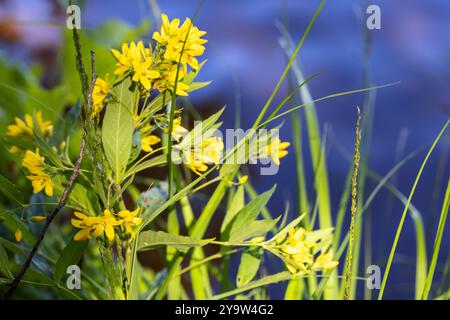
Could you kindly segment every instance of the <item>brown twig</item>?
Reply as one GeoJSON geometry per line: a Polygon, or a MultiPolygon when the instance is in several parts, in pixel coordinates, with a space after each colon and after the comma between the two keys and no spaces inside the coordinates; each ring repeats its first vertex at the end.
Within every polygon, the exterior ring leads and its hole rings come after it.
{"type": "Polygon", "coordinates": [[[86,144],[85,139],[86,132],[84,132],[83,137],[81,144],[79,156],[77,160],[73,171],[70,177],[68,184],[64,190],[60,200],[57,206],[53,210],[47,217],[45,224],[38,238],[32,248],[20,270],[14,279],[9,288],[4,295],[4,299],[7,300],[12,296],[23,277],[30,266],[33,258],[40,246],[51,223],[59,212],[65,205],[67,199],[71,191],[73,185],[79,173],[81,164],[85,149],[86,144]]]}
{"type": "MultiPolygon", "coordinates": [[[[45,224],[38,238],[32,248],[20,270],[13,280],[10,286],[4,295],[4,299],[9,300],[17,288],[20,282],[29,268],[34,257],[44,239],[50,225],[54,219],[65,205],[66,201],[70,194],[73,186],[79,174],[81,165],[86,147],[87,130],[85,124],[78,158],[75,164],[74,169],[64,190],[58,204],[47,217],[45,224]]],[[[92,93],[96,79],[95,68],[95,56],[94,51],[91,51],[92,75],[92,80],[88,95],[88,104],[92,107],[92,93]]]]}

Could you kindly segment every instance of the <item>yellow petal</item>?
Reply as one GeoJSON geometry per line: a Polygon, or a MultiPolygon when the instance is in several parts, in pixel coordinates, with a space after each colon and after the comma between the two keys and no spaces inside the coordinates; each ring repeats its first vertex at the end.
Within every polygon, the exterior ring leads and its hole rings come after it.
{"type": "Polygon", "coordinates": [[[104,229],[103,225],[99,224],[97,224],[94,228],[92,234],[92,235],[96,238],[102,235],[105,229],[104,229]]]}
{"type": "Polygon", "coordinates": [[[115,232],[114,233],[114,228],[112,226],[108,225],[105,229],[105,232],[107,237],[110,241],[114,240],[115,232]]]}
{"type": "Polygon", "coordinates": [[[79,241],[86,240],[90,238],[90,234],[91,228],[84,228],[75,234],[74,239],[75,241],[79,241]]]}

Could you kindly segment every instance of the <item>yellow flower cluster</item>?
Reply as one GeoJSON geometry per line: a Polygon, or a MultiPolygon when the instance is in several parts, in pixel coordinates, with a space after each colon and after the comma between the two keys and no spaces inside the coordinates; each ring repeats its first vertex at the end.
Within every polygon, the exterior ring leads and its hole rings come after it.
{"type": "Polygon", "coordinates": [[[161,14],[162,24],[160,32],[154,32],[153,39],[161,45],[165,47],[164,58],[166,61],[173,62],[177,62],[181,59],[181,63],[185,68],[188,64],[194,69],[198,69],[199,64],[197,58],[195,57],[203,55],[205,48],[203,44],[207,43],[207,40],[200,38],[206,34],[206,32],[200,30],[195,26],[194,26],[189,18],[185,19],[184,23],[180,26],[180,20],[178,19],[169,20],[167,15],[161,14]]]}
{"type": "Polygon", "coordinates": [[[93,118],[97,116],[102,110],[104,106],[104,101],[108,94],[110,89],[111,89],[111,86],[108,80],[108,74],[107,74],[104,79],[97,77],[94,86],[92,93],[92,107],[91,118],[93,118]]]}
{"type": "Polygon", "coordinates": [[[158,144],[161,140],[158,136],[151,134],[152,127],[150,124],[146,124],[143,128],[139,130],[141,138],[141,149],[145,152],[152,152],[153,150],[152,146],[158,144]]]}
{"type": "Polygon", "coordinates": [[[200,148],[195,148],[189,152],[184,155],[185,159],[184,160],[187,166],[194,172],[198,175],[200,175],[208,169],[208,165],[214,164],[217,165],[221,159],[224,146],[222,139],[214,136],[202,141],[200,148]]]}
{"type": "Polygon", "coordinates": [[[53,183],[49,175],[45,172],[44,167],[44,157],[41,157],[37,148],[35,153],[29,150],[26,151],[22,164],[32,174],[26,177],[31,181],[33,188],[33,192],[37,193],[44,189],[47,196],[53,196],[53,183]]]}
{"type": "Polygon", "coordinates": [[[284,157],[288,154],[288,151],[284,149],[289,148],[290,144],[289,142],[281,142],[281,140],[277,137],[267,145],[267,154],[271,156],[276,165],[280,165],[280,159],[284,157]]]}
{"type": "MultiPolygon", "coordinates": [[[[24,121],[16,116],[15,119],[15,124],[9,125],[7,128],[7,135],[10,136],[20,138],[32,138],[34,134],[34,130],[35,126],[32,115],[26,114],[24,121]]],[[[39,111],[36,113],[37,129],[42,136],[46,137],[51,135],[53,130],[53,124],[49,121],[44,121],[41,113],[43,112],[39,111]]]]}
{"type": "MultiPolygon", "coordinates": [[[[180,141],[189,131],[181,125],[182,120],[181,117],[178,117],[174,119],[173,124],[173,128],[171,136],[172,136],[172,139],[178,142],[180,142],[180,141]]],[[[165,133],[168,133],[169,131],[169,125],[167,124],[164,128],[165,133]]]]}
{"type": "Polygon", "coordinates": [[[139,208],[132,212],[128,210],[122,210],[117,214],[120,219],[113,215],[110,210],[106,209],[103,212],[101,216],[88,216],[80,212],[76,212],[73,214],[79,219],[72,219],[71,221],[73,226],[82,229],[74,235],[74,239],[77,241],[87,240],[93,238],[97,238],[105,234],[110,241],[114,240],[115,236],[115,227],[122,225],[124,226],[126,231],[134,238],[135,234],[134,227],[142,223],[142,218],[136,217],[140,210],[139,208]]]}
{"type": "Polygon", "coordinates": [[[314,260],[314,248],[318,246],[320,238],[314,237],[308,237],[308,232],[303,228],[299,228],[297,229],[291,228],[286,236],[284,235],[285,239],[282,238],[277,241],[282,243],[278,247],[279,252],[285,259],[286,266],[289,271],[294,274],[307,274],[312,269],[319,269],[326,270],[335,268],[338,264],[338,261],[332,261],[333,256],[330,252],[326,253],[322,253],[314,260]]]}
{"type": "Polygon", "coordinates": [[[119,77],[130,75],[133,81],[139,84],[147,91],[155,89],[161,92],[168,90],[173,91],[175,87],[175,81],[178,79],[176,86],[176,94],[180,96],[188,96],[187,91],[190,87],[181,81],[187,73],[187,65],[190,65],[193,69],[197,69],[199,65],[197,57],[202,55],[205,49],[203,45],[207,40],[200,38],[207,33],[196,28],[198,27],[193,26],[190,19],[186,19],[184,23],[180,26],[180,20],[176,19],[169,21],[167,15],[163,14],[161,30],[153,34],[153,39],[158,43],[153,53],[151,48],[146,48],[142,41],[122,44],[121,52],[112,48],[112,53],[117,61],[116,68],[114,74],[119,77]],[[178,68],[178,62],[182,62],[180,68],[178,68]]]}

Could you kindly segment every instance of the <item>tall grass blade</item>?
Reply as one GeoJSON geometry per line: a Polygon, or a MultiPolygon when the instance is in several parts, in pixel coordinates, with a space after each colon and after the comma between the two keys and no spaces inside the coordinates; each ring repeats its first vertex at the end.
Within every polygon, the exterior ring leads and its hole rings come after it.
{"type": "Polygon", "coordinates": [[[425,167],[432,152],[436,146],[441,137],[447,128],[450,122],[450,120],[448,120],[434,141],[427,154],[422,164],[416,177],[412,188],[406,204],[400,221],[397,230],[387,263],[385,272],[383,277],[379,294],[377,299],[382,300],[390,270],[401,233],[408,208],[414,194],[419,181],[423,171],[425,167]]]}
{"type": "MultiPolygon", "coordinates": [[[[416,207],[411,203],[409,207],[409,212],[414,224],[416,241],[416,265],[415,298],[420,299],[422,293],[424,288],[427,271],[427,256],[425,232],[423,220],[422,215],[416,207]]],[[[405,205],[406,205],[407,201],[407,197],[401,192],[391,183],[386,183],[384,186],[390,193],[405,205]]],[[[368,171],[368,176],[374,179],[379,182],[382,178],[377,174],[371,171],[368,171]]]]}
{"type": "Polygon", "coordinates": [[[437,260],[439,253],[441,245],[443,235],[449,209],[450,203],[450,179],[448,179],[447,187],[444,200],[437,231],[435,240],[434,244],[432,257],[428,273],[426,279],[424,289],[421,298],[424,300],[428,299],[429,294],[435,271],[437,260]]]}

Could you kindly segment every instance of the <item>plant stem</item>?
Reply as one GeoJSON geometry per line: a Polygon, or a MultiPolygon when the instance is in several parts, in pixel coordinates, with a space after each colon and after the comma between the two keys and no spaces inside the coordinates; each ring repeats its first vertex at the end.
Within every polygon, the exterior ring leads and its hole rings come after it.
{"type": "Polygon", "coordinates": [[[343,299],[348,301],[350,294],[350,290],[352,273],[352,269],[353,249],[354,243],[355,227],[357,208],[357,183],[360,158],[360,145],[361,137],[360,124],[361,116],[359,106],[358,109],[358,115],[356,127],[356,138],[354,152],[354,161],[353,159],[354,166],[352,179],[351,194],[351,219],[350,228],[349,232],[350,236],[347,259],[345,268],[344,289],[344,294],[343,299]]]}

